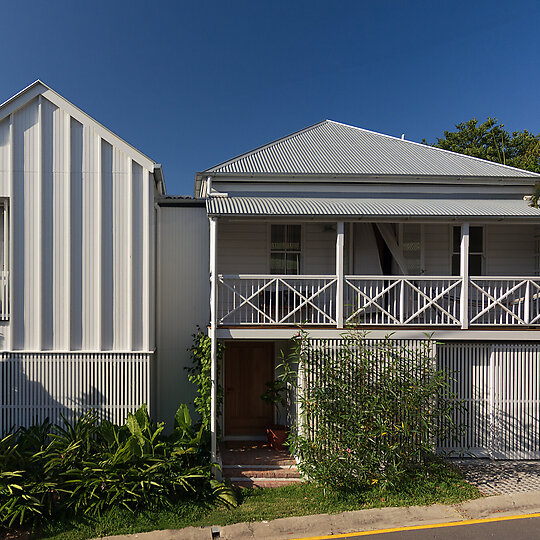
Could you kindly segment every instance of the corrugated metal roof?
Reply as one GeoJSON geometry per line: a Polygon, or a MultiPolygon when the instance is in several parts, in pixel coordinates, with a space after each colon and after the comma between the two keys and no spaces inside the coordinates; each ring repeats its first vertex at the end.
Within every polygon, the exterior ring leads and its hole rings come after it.
{"type": "Polygon", "coordinates": [[[326,120],[208,169],[203,173],[302,175],[316,174],[341,175],[372,175],[376,176],[393,175],[421,176],[514,177],[540,177],[540,175],[527,171],[397,138],[329,120],[326,120]]]}
{"type": "Polygon", "coordinates": [[[415,198],[353,197],[344,198],[334,197],[330,194],[313,194],[290,196],[277,196],[257,194],[252,196],[214,197],[207,199],[207,211],[210,216],[256,216],[267,217],[292,216],[303,217],[326,216],[361,217],[427,217],[432,216],[437,217],[540,218],[540,209],[530,207],[527,201],[503,199],[465,199],[415,198]]]}

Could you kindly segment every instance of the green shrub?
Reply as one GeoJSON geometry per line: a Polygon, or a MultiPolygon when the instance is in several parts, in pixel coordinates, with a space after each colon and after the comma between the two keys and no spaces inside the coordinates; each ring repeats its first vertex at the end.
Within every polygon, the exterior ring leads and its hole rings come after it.
{"type": "Polygon", "coordinates": [[[124,425],[120,426],[99,418],[95,412],[88,412],[69,423],[65,418],[62,426],[43,425],[21,430],[0,440],[0,526],[27,525],[58,516],[84,514],[99,516],[105,511],[122,507],[132,511],[142,508],[161,508],[185,498],[209,503],[221,502],[228,505],[235,505],[233,491],[212,479],[210,459],[202,444],[204,427],[194,428],[186,405],[182,405],[176,413],[174,430],[170,436],[163,436],[164,423],[152,424],[145,405],[128,417],[124,425]]]}
{"type": "Polygon", "coordinates": [[[451,409],[457,405],[448,392],[448,375],[436,368],[431,339],[426,339],[416,348],[400,344],[396,339],[368,340],[365,333],[351,331],[343,335],[339,347],[329,344],[316,349],[305,332],[299,333],[294,350],[303,374],[296,383],[299,402],[300,416],[291,434],[289,443],[293,452],[300,459],[299,468],[307,477],[321,485],[342,489],[362,489],[375,484],[382,486],[396,485],[404,475],[434,459],[434,446],[438,437],[450,436],[458,430],[452,419],[451,409]]]}

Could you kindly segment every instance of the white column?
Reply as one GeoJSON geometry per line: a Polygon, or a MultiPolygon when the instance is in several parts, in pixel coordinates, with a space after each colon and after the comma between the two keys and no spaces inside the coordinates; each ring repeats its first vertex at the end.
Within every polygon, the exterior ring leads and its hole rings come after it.
{"type": "Polygon", "coordinates": [[[336,276],[337,280],[336,295],[336,319],[338,328],[343,328],[344,324],[344,222],[342,221],[337,222],[336,249],[336,276]]]}
{"type": "Polygon", "coordinates": [[[211,433],[211,452],[212,462],[217,462],[217,346],[216,337],[217,315],[217,218],[210,218],[210,328],[211,350],[211,421],[210,429],[211,433]]]}
{"type": "Polygon", "coordinates": [[[468,329],[469,325],[469,312],[468,308],[469,288],[469,224],[464,222],[461,226],[460,266],[460,273],[462,280],[461,303],[461,319],[462,329],[468,329]]]}

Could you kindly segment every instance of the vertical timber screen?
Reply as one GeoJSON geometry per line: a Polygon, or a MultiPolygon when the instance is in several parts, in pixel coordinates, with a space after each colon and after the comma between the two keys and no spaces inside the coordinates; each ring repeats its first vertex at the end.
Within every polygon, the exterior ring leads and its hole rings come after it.
{"type": "MultiPolygon", "coordinates": [[[[464,342],[440,343],[432,342],[433,357],[437,369],[447,373],[448,396],[454,403],[449,412],[453,423],[462,427],[452,438],[441,438],[432,444],[439,454],[459,457],[489,457],[493,459],[540,459],[540,343],[464,342]]],[[[310,339],[303,356],[305,360],[301,375],[301,387],[305,393],[324,375],[324,362],[339,362],[340,352],[346,345],[344,339],[310,339]]],[[[414,359],[414,351],[423,349],[426,340],[397,340],[390,340],[397,350],[409,350],[410,354],[404,351],[404,357],[414,359]]],[[[351,392],[351,407],[354,400],[354,382],[351,373],[339,373],[337,386],[340,391],[351,392]]],[[[305,414],[303,428],[311,438],[316,435],[319,419],[313,414],[305,414]]],[[[375,359],[365,382],[376,381],[383,364],[375,359]]],[[[382,339],[364,339],[364,346],[375,351],[384,343],[382,339]]],[[[328,450],[334,442],[328,441],[328,450]]],[[[339,437],[339,425],[336,430],[339,437]]]]}
{"type": "MultiPolygon", "coordinates": [[[[354,349],[355,345],[347,344],[347,340],[343,338],[333,339],[320,339],[310,338],[303,353],[304,362],[301,369],[300,380],[300,391],[308,392],[311,387],[325,375],[325,362],[338,362],[344,348],[354,349]]],[[[367,338],[361,340],[363,348],[374,355],[374,360],[371,364],[372,371],[367,374],[366,383],[370,384],[376,382],[384,367],[385,353],[385,347],[396,352],[402,351],[405,359],[414,362],[415,355],[424,350],[430,343],[432,348],[426,352],[435,360],[435,342],[425,339],[371,339],[367,338]]],[[[335,370],[331,370],[334,375],[334,380],[328,390],[333,391],[343,391],[349,394],[353,402],[356,380],[352,373],[344,371],[339,374],[338,388],[332,388],[332,385],[336,385],[335,370]]],[[[314,414],[303,414],[299,409],[296,416],[304,418],[302,429],[306,430],[309,437],[315,437],[320,419],[314,414]]],[[[328,451],[332,451],[332,444],[339,441],[328,441],[328,451]]],[[[336,426],[336,433],[340,432],[339,426],[336,426]]]]}
{"type": "Polygon", "coordinates": [[[123,423],[128,412],[133,412],[145,402],[149,406],[150,394],[150,364],[152,355],[147,353],[82,353],[78,352],[60,353],[20,353],[0,353],[0,435],[14,428],[29,426],[47,419],[54,423],[61,422],[61,417],[72,418],[74,413],[82,413],[91,409],[95,410],[103,417],[115,423],[123,423]]]}
{"type": "Polygon", "coordinates": [[[461,411],[456,410],[454,419],[468,426],[458,441],[439,441],[439,451],[453,455],[472,457],[489,457],[495,459],[540,459],[540,343],[495,343],[461,342],[438,345],[438,366],[454,374],[451,390],[464,405],[461,411]]]}

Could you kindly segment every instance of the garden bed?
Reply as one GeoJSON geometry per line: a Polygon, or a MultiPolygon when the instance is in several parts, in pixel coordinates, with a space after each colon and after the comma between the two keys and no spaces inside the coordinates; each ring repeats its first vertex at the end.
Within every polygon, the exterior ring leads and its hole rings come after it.
{"type": "Polygon", "coordinates": [[[35,538],[48,538],[58,540],[81,539],[120,534],[129,534],[162,529],[178,529],[190,526],[226,525],[243,522],[270,520],[287,517],[326,513],[335,513],[370,508],[439,504],[452,504],[482,496],[476,488],[464,481],[457,470],[442,463],[433,463],[432,465],[407,478],[395,489],[381,489],[376,486],[361,492],[339,492],[319,487],[308,483],[269,489],[245,489],[238,491],[239,504],[237,508],[209,507],[193,502],[180,503],[166,510],[140,512],[133,514],[126,511],[109,512],[98,519],[80,519],[62,521],[46,525],[35,538]]]}

